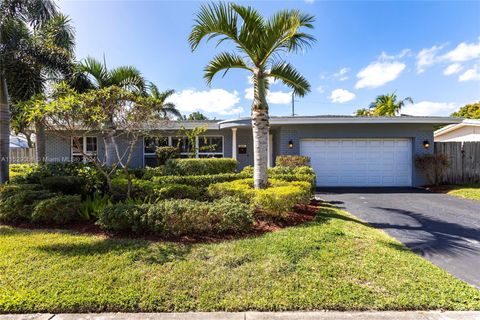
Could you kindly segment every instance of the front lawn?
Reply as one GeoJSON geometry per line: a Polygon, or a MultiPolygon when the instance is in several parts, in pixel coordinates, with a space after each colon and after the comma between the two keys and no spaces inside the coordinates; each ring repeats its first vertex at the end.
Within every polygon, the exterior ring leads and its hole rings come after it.
{"type": "Polygon", "coordinates": [[[381,231],[369,227],[341,210],[325,206],[321,209],[317,221],[252,238],[205,244],[190,244],[155,242],[81,234],[65,231],[30,230],[4,226],[0,226],[0,312],[47,312],[132,311],[297,310],[332,309],[346,310],[359,309],[452,309],[457,310],[480,309],[480,291],[451,276],[408,250],[381,231]]]}
{"type": "Polygon", "coordinates": [[[464,198],[476,200],[480,200],[480,184],[467,184],[469,185],[464,185],[456,186],[452,187],[452,189],[448,191],[448,194],[464,198]]]}

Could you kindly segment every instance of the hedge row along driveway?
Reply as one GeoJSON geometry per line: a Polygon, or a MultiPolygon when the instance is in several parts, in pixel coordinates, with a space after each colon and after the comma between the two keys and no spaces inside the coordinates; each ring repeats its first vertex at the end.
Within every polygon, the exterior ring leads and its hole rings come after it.
{"type": "Polygon", "coordinates": [[[64,312],[119,311],[308,310],[325,309],[351,310],[424,309],[450,309],[455,310],[480,309],[480,291],[456,279],[413,253],[381,231],[372,228],[339,209],[324,207],[320,210],[317,221],[252,238],[208,244],[181,244],[128,239],[108,238],[59,230],[30,230],[0,226],[0,312],[64,312]]]}

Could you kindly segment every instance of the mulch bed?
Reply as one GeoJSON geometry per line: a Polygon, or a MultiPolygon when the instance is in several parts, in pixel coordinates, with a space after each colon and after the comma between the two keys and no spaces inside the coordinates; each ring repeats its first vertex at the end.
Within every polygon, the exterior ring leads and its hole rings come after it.
{"type": "Polygon", "coordinates": [[[256,221],[252,229],[248,232],[233,234],[205,236],[197,236],[193,237],[187,236],[179,237],[175,238],[163,237],[152,235],[135,235],[123,234],[121,235],[108,233],[93,223],[89,222],[81,222],[69,225],[61,228],[49,226],[40,226],[29,223],[24,223],[8,224],[12,226],[27,229],[39,229],[56,231],[63,230],[69,230],[84,234],[102,236],[106,238],[125,239],[142,239],[152,241],[165,241],[189,244],[198,243],[215,243],[225,241],[258,236],[270,232],[275,232],[285,228],[295,226],[315,220],[320,203],[320,201],[312,200],[310,204],[305,206],[301,205],[297,205],[286,217],[279,221],[274,221],[266,219],[260,219],[256,221]]]}

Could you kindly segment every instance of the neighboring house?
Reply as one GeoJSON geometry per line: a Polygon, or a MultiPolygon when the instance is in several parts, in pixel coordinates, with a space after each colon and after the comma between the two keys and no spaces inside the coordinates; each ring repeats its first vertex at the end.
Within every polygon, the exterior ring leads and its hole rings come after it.
{"type": "Polygon", "coordinates": [[[29,148],[27,139],[21,136],[11,134],[10,137],[10,146],[9,144],[10,149],[27,148],[29,148]]]}
{"type": "MultiPolygon", "coordinates": [[[[317,175],[317,186],[419,186],[425,183],[422,173],[414,167],[415,156],[433,152],[433,132],[435,126],[459,123],[461,119],[444,117],[414,117],[410,116],[388,117],[322,116],[297,116],[293,117],[270,117],[271,126],[269,141],[268,164],[273,167],[276,155],[303,155],[311,157],[311,164],[317,175]]],[[[207,125],[207,144],[216,146],[213,150],[199,152],[196,157],[231,157],[238,160],[240,168],[253,164],[253,140],[250,118],[219,121],[187,121],[171,122],[165,127],[151,129],[151,135],[138,142],[132,160],[132,167],[143,167],[155,162],[155,147],[159,145],[180,145],[183,156],[188,156],[186,137],[178,137],[178,131],[182,126],[187,129],[207,125]],[[155,138],[161,135],[161,139],[155,138]]],[[[82,161],[82,154],[73,149],[70,141],[63,141],[55,135],[47,132],[47,161],[82,161]]],[[[84,152],[95,154],[101,159],[104,155],[104,145],[101,135],[82,136],[84,152]]],[[[125,138],[117,140],[119,148],[124,148],[128,142],[125,138]]],[[[199,148],[205,143],[204,138],[198,138],[196,143],[199,148]]]]}
{"type": "Polygon", "coordinates": [[[460,123],[452,124],[439,129],[434,132],[434,142],[469,142],[480,141],[480,120],[469,119],[465,119],[460,123]]]}

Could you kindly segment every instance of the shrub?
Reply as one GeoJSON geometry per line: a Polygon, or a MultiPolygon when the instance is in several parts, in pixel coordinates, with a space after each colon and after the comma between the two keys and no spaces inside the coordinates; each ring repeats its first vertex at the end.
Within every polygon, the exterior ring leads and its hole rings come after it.
{"type": "Polygon", "coordinates": [[[253,224],[253,214],[250,206],[232,198],[226,198],[210,203],[187,199],[181,199],[161,201],[155,204],[147,204],[141,205],[120,203],[105,209],[100,216],[98,223],[104,229],[116,232],[149,233],[162,236],[182,236],[187,235],[191,236],[211,234],[239,232],[249,230],[253,224]]]}
{"type": "Polygon", "coordinates": [[[207,175],[216,174],[235,173],[237,166],[237,162],[235,159],[227,158],[202,158],[198,159],[172,159],[166,162],[166,169],[167,173],[171,174],[180,175],[207,175]]]}
{"type": "Polygon", "coordinates": [[[12,182],[19,183],[27,183],[40,184],[46,177],[61,176],[73,176],[83,178],[84,186],[83,191],[84,189],[85,194],[91,194],[96,191],[102,191],[106,190],[106,182],[104,177],[97,169],[94,164],[72,163],[50,163],[46,164],[33,166],[25,175],[15,177],[12,182]]]}
{"type": "Polygon", "coordinates": [[[153,180],[155,183],[164,185],[167,184],[184,184],[199,188],[200,189],[206,189],[210,184],[236,180],[246,178],[249,176],[242,173],[223,173],[225,174],[205,175],[177,176],[164,176],[154,177],[153,180]]]}
{"type": "Polygon", "coordinates": [[[144,173],[142,177],[142,179],[147,180],[152,180],[154,177],[159,176],[163,176],[167,175],[167,172],[164,165],[160,165],[162,166],[154,167],[148,167],[144,169],[144,173]]]}
{"type": "Polygon", "coordinates": [[[97,223],[103,229],[114,232],[124,232],[129,231],[138,234],[147,231],[146,215],[149,205],[140,205],[128,203],[117,203],[117,204],[104,208],[104,209],[99,216],[97,223]]]}
{"type": "Polygon", "coordinates": [[[11,179],[18,179],[30,173],[35,169],[37,165],[33,164],[10,164],[9,169],[10,180],[11,179]]]}
{"type": "Polygon", "coordinates": [[[281,155],[276,157],[276,165],[278,166],[293,167],[305,166],[309,166],[310,162],[310,158],[306,156],[292,155],[281,155]]]}
{"type": "Polygon", "coordinates": [[[228,196],[232,196],[236,197],[242,202],[253,204],[256,208],[260,209],[263,215],[274,218],[283,217],[296,204],[308,204],[311,196],[311,186],[309,182],[297,181],[290,182],[273,179],[269,180],[270,186],[266,189],[257,190],[253,188],[253,179],[244,179],[235,181],[216,184],[211,185],[208,189],[209,195],[214,198],[220,198],[228,196]]]}
{"type": "MultiPolygon", "coordinates": [[[[133,179],[132,182],[131,197],[138,199],[144,199],[148,197],[153,195],[156,188],[160,188],[161,186],[154,182],[147,180],[137,179],[133,179]]],[[[112,196],[115,201],[125,200],[127,195],[128,181],[126,178],[118,177],[112,180],[112,196]]]]}
{"type": "Polygon", "coordinates": [[[45,190],[39,189],[41,187],[37,185],[10,185],[2,188],[0,199],[0,220],[6,222],[13,222],[30,221],[32,213],[38,201],[50,198],[56,196],[57,194],[45,190]]]}
{"type": "Polygon", "coordinates": [[[437,186],[442,182],[443,175],[450,165],[450,161],[448,157],[444,154],[424,154],[416,157],[415,162],[416,167],[420,169],[424,174],[429,184],[437,186]]]}
{"type": "Polygon", "coordinates": [[[64,225],[75,221],[82,220],[79,211],[81,204],[81,197],[78,195],[60,195],[37,202],[31,216],[31,221],[35,223],[49,224],[64,225]]]}
{"type": "Polygon", "coordinates": [[[162,147],[157,147],[155,152],[157,157],[158,163],[160,165],[165,165],[168,160],[178,158],[180,154],[179,148],[171,146],[166,146],[162,147]]]}
{"type": "Polygon", "coordinates": [[[103,210],[107,207],[112,205],[112,199],[107,195],[102,195],[97,193],[92,196],[88,196],[85,201],[83,201],[79,210],[82,217],[87,220],[92,218],[97,219],[103,210]]]}
{"type": "MultiPolygon", "coordinates": [[[[268,169],[268,174],[269,178],[280,180],[289,181],[304,181],[310,183],[312,191],[314,191],[316,187],[316,177],[315,173],[311,167],[307,166],[291,167],[280,166],[276,166],[268,169]]],[[[240,172],[249,177],[253,177],[253,167],[247,166],[240,172]]]]}
{"type": "Polygon", "coordinates": [[[53,192],[58,192],[71,195],[76,194],[86,194],[86,190],[84,189],[85,185],[85,181],[82,177],[74,176],[53,176],[49,177],[45,177],[41,182],[42,186],[46,189],[53,192]]]}
{"type": "Polygon", "coordinates": [[[200,199],[201,193],[199,189],[192,186],[180,184],[171,184],[169,185],[165,185],[161,186],[161,188],[154,190],[154,194],[157,202],[159,200],[172,199],[200,199]]]}

